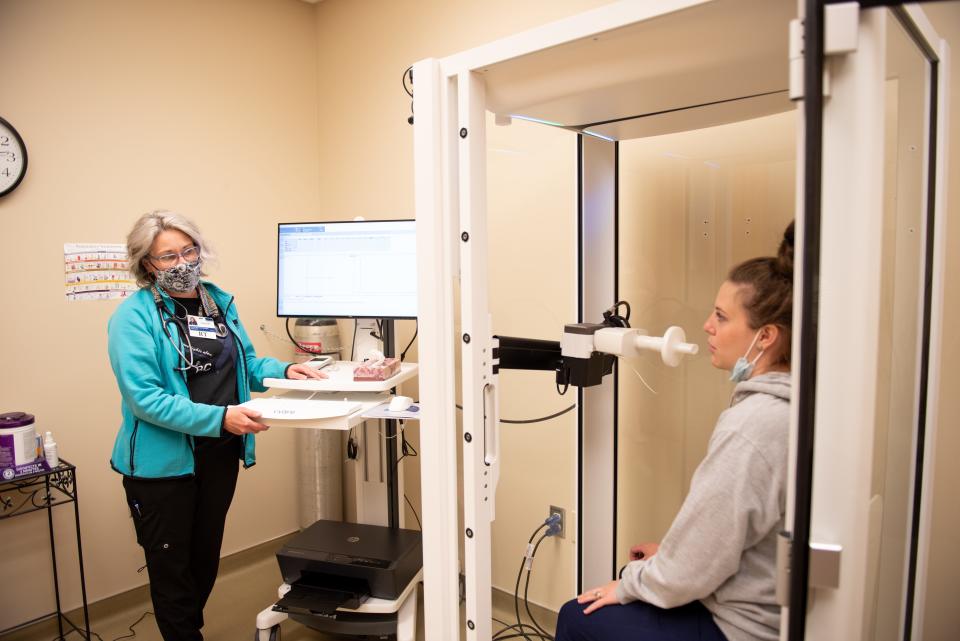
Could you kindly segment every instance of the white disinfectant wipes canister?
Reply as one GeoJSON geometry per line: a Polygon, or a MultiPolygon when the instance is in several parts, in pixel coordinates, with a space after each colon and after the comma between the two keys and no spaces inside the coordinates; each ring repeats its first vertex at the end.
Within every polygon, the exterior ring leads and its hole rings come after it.
{"type": "Polygon", "coordinates": [[[11,468],[33,462],[37,459],[37,441],[33,415],[21,412],[0,413],[0,469],[11,468]]]}

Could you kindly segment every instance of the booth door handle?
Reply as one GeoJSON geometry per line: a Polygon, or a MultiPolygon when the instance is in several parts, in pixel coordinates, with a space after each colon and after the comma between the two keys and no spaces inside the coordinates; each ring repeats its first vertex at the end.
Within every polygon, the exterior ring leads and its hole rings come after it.
{"type": "Polygon", "coordinates": [[[488,466],[496,464],[499,459],[499,426],[498,405],[496,395],[496,387],[491,384],[486,384],[483,389],[483,401],[484,463],[488,466]]]}

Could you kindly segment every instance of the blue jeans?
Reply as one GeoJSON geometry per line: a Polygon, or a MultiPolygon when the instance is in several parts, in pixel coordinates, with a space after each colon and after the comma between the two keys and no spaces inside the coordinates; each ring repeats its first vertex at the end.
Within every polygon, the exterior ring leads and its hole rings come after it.
{"type": "Polygon", "coordinates": [[[663,609],[645,602],[637,601],[624,605],[608,605],[588,615],[582,614],[587,605],[579,605],[575,599],[566,603],[560,610],[555,637],[556,641],[727,641],[708,610],[698,600],[677,608],[663,609]]]}

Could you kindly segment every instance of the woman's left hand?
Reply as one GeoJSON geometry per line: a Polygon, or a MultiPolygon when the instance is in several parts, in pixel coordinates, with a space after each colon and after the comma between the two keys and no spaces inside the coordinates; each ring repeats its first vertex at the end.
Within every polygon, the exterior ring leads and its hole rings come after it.
{"type": "Polygon", "coordinates": [[[302,380],[310,378],[315,379],[325,379],[329,377],[326,374],[316,369],[305,364],[294,364],[289,367],[286,372],[287,379],[302,380]]]}
{"type": "Polygon", "coordinates": [[[605,606],[609,605],[620,604],[615,591],[620,581],[614,580],[605,585],[586,591],[577,597],[578,604],[591,604],[582,612],[587,615],[605,606]]]}

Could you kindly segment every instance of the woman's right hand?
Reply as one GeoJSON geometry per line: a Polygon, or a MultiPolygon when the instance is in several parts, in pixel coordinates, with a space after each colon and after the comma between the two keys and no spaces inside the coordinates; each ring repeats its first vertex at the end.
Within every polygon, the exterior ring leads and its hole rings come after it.
{"type": "Polygon", "coordinates": [[[268,429],[268,426],[255,420],[261,417],[261,413],[245,407],[239,406],[231,406],[227,409],[224,421],[224,429],[229,432],[234,434],[241,435],[249,433],[257,433],[268,429]]]}
{"type": "Polygon", "coordinates": [[[659,548],[659,543],[650,542],[648,543],[643,543],[632,546],[629,553],[631,562],[632,561],[643,559],[648,559],[656,554],[659,548]]]}

